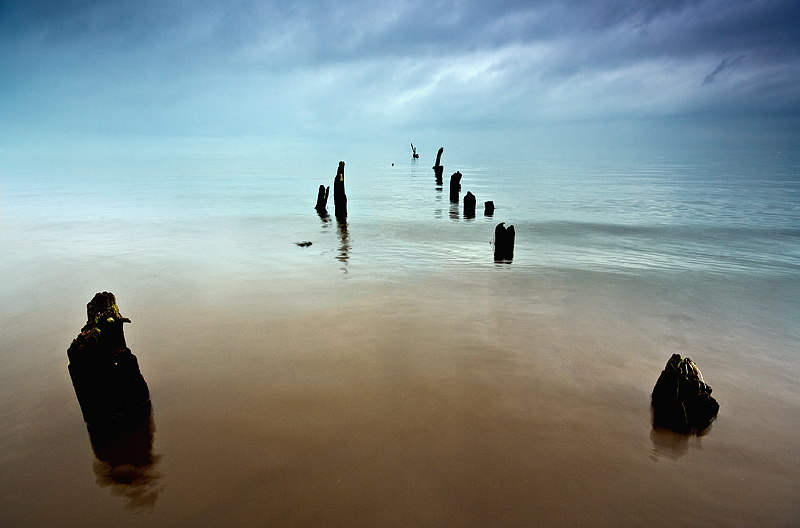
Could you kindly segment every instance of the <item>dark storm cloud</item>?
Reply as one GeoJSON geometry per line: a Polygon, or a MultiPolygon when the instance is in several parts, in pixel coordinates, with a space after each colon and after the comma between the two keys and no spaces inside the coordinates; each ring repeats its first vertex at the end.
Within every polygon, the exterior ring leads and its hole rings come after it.
{"type": "Polygon", "coordinates": [[[3,2],[1,27],[7,38],[39,37],[44,45],[97,40],[102,43],[134,48],[156,44],[177,47],[191,42],[201,51],[216,50],[227,52],[265,42],[281,43],[273,60],[296,45],[305,60],[323,62],[381,56],[409,56],[446,53],[451,54],[512,45],[569,40],[590,48],[593,44],[606,42],[609,36],[619,37],[627,46],[613,50],[620,60],[645,56],[677,56],[755,48],[773,55],[796,54],[800,45],[800,4],[790,2],[668,0],[658,1],[497,1],[490,2],[444,1],[367,2],[363,1],[267,2],[244,0],[221,3],[208,1],[184,2],[73,0],[33,0],[25,3],[3,2]]]}
{"type": "Polygon", "coordinates": [[[222,134],[274,126],[315,128],[346,123],[412,125],[423,120],[477,126],[657,116],[739,113],[798,114],[800,83],[800,6],[796,1],[651,0],[469,1],[450,0],[364,1],[279,1],[31,0],[0,2],[0,62],[5,75],[0,82],[0,110],[14,122],[54,118],[95,129],[112,126],[143,131],[153,127],[189,133],[210,129],[222,134]]]}

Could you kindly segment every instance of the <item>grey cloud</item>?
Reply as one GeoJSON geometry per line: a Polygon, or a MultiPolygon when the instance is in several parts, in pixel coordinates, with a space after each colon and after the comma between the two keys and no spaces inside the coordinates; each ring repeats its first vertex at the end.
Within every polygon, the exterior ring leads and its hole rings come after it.
{"type": "Polygon", "coordinates": [[[618,115],[631,116],[737,111],[780,113],[797,107],[800,90],[800,5],[796,1],[718,0],[494,0],[298,1],[214,0],[0,0],[0,114],[23,122],[48,113],[91,130],[160,128],[174,131],[230,133],[242,128],[264,130],[270,123],[300,121],[298,127],[323,127],[346,122],[414,125],[430,120],[477,126],[530,123],[542,118],[579,120],[618,115]]]}
{"type": "Polygon", "coordinates": [[[705,76],[701,84],[709,84],[715,81],[718,75],[724,71],[728,69],[736,66],[742,63],[745,59],[745,55],[741,55],[731,60],[728,58],[724,58],[721,62],[712,72],[705,76]]]}
{"type": "Polygon", "coordinates": [[[257,59],[269,67],[287,67],[382,58],[452,55],[521,44],[561,43],[576,50],[570,61],[578,68],[663,56],[684,57],[716,52],[723,56],[755,52],[773,58],[800,49],[800,6],[790,1],[773,2],[705,0],[618,1],[565,0],[527,1],[499,0],[492,2],[448,0],[435,1],[413,0],[389,2],[328,0],[299,2],[242,0],[221,3],[208,0],[186,1],[122,0],[113,2],[97,0],[32,0],[28,3],[8,1],[3,4],[0,30],[12,39],[39,38],[42,46],[99,45],[111,51],[157,53],[180,64],[202,62],[212,67],[257,59]]]}

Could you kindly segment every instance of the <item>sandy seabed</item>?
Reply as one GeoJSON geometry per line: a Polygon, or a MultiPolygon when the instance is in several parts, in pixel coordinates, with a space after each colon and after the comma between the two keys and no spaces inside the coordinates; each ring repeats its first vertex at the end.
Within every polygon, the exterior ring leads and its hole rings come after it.
{"type": "MultiPolygon", "coordinates": [[[[348,302],[279,317],[243,307],[240,311],[126,308],[125,298],[118,298],[121,312],[132,320],[125,333],[150,388],[153,409],[152,464],[120,478],[96,459],[67,374],[65,350],[83,323],[81,311],[4,314],[8,329],[2,345],[20,351],[4,372],[2,478],[0,485],[0,526],[789,526],[800,520],[797,502],[800,468],[799,411],[794,364],[774,352],[781,342],[772,331],[650,300],[653,293],[637,278],[584,281],[553,275],[534,278],[501,268],[488,271],[445,271],[402,288],[380,288],[348,302]],[[722,407],[718,418],[704,436],[684,436],[651,427],[649,396],[658,374],[673,351],[688,355],[698,362],[722,407]]],[[[279,298],[267,296],[263,304],[281,303],[279,298]]]]}

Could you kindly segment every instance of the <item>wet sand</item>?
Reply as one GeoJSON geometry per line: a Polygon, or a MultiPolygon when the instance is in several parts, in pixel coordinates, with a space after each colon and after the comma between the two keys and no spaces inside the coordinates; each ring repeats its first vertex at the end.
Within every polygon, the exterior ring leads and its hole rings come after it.
{"type": "MultiPolygon", "coordinates": [[[[153,465],[142,469],[149,478],[132,484],[110,484],[95,456],[67,374],[65,349],[84,321],[82,311],[5,314],[8,331],[2,344],[20,351],[3,371],[3,440],[0,526],[8,526],[690,526],[789,526],[799,521],[800,445],[796,361],[789,358],[791,342],[771,328],[759,328],[694,308],[651,301],[658,288],[641,279],[598,275],[580,281],[573,277],[522,275],[500,267],[493,270],[447,270],[401,288],[380,288],[350,302],[307,311],[278,318],[255,306],[226,311],[130,307],[119,297],[120,311],[132,320],[125,333],[150,388],[153,407],[153,465]],[[677,351],[696,360],[722,407],[718,419],[704,436],[681,436],[651,427],[649,392],[670,354],[677,351]]],[[[264,307],[280,301],[267,296],[264,307]]]]}

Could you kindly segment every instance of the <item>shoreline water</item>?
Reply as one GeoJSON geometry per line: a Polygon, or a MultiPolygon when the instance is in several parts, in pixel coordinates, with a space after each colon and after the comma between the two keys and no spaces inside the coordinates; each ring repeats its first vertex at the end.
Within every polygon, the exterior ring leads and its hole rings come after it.
{"type": "Polygon", "coordinates": [[[350,210],[347,229],[321,220],[313,210],[317,182],[291,179],[275,182],[226,178],[186,187],[181,181],[161,182],[155,191],[133,179],[88,191],[79,180],[68,197],[35,182],[6,182],[2,246],[3,260],[0,408],[4,430],[1,439],[0,525],[246,525],[623,525],[751,526],[757,524],[790,525],[798,519],[800,391],[800,324],[796,182],[751,193],[728,182],[691,187],[691,177],[661,186],[656,175],[618,187],[593,177],[487,180],[466,169],[463,190],[498,201],[495,217],[453,218],[446,196],[439,200],[428,165],[346,179],[350,210]],[[104,486],[66,369],[66,350],[85,320],[85,302],[104,288],[116,294],[121,313],[132,320],[125,335],[149,386],[153,405],[154,502],[141,516],[127,509],[130,489],[104,486]],[[680,436],[651,427],[648,397],[661,369],[674,351],[695,359],[721,405],[720,415],[705,436],[680,436]],[[506,220],[519,226],[513,263],[495,265],[489,243],[495,223],[506,220]],[[514,180],[527,192],[514,198],[514,180]]]}

